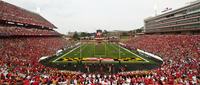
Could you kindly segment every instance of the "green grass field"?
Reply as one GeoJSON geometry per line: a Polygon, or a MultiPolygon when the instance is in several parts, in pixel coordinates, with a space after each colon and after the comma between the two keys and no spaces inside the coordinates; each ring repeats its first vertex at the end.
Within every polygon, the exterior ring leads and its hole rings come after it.
{"type": "MultiPolygon", "coordinates": [[[[108,43],[104,42],[102,43],[83,43],[79,46],[65,53],[56,59],[52,61],[55,62],[70,62],[83,61],[87,62],[87,61],[91,62],[88,58],[108,59],[108,58],[113,60],[113,62],[121,61],[122,62],[133,62],[131,63],[140,62],[150,62],[139,55],[125,48],[120,46],[120,45],[112,43],[108,43]]],[[[93,62],[95,62],[94,60],[93,62]]],[[[111,60],[110,62],[112,62],[111,60]]]]}
{"type": "Polygon", "coordinates": [[[92,72],[93,73],[100,72],[98,68],[93,69],[95,68],[93,67],[105,67],[104,72],[109,73],[116,73],[121,72],[121,67],[125,67],[128,68],[124,71],[143,70],[148,70],[152,69],[157,68],[161,65],[162,62],[155,59],[142,54],[140,54],[136,51],[138,50],[129,50],[117,44],[105,42],[99,43],[94,42],[90,41],[91,42],[83,42],[79,45],[75,47],[66,49],[58,54],[44,60],[40,61],[43,65],[51,67],[60,69],[61,70],[78,71],[88,73],[92,72]],[[109,65],[110,66],[113,66],[112,71],[108,70],[109,65]],[[87,66],[90,70],[84,67],[87,66]]]}

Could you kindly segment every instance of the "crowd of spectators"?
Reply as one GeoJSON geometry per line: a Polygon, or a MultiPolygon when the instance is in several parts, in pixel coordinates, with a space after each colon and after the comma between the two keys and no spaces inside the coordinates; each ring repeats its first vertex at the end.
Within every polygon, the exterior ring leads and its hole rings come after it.
{"type": "Polygon", "coordinates": [[[0,84],[13,84],[11,83],[28,85],[30,84],[34,85],[45,84],[76,85],[100,85],[98,84],[105,85],[117,85],[121,84],[126,85],[146,85],[150,84],[155,85],[170,84],[168,85],[177,84],[181,84],[190,85],[194,84],[198,85],[200,83],[199,72],[200,74],[199,62],[200,36],[198,35],[145,35],[143,36],[135,37],[126,42],[126,44],[128,47],[141,49],[145,51],[153,53],[163,58],[164,62],[160,68],[148,71],[141,71],[127,72],[116,74],[109,75],[97,74],[85,74],[77,72],[78,73],[68,72],[61,72],[57,69],[44,66],[37,61],[43,56],[52,55],[58,50],[65,46],[65,44],[62,38],[54,37],[33,37],[11,38],[4,38],[0,39],[0,56],[1,54],[0,61],[0,84]]]}
{"type": "Polygon", "coordinates": [[[48,72],[54,71],[57,70],[52,68],[51,69],[42,65],[38,62],[39,58],[43,57],[44,56],[50,56],[55,54],[57,50],[61,49],[66,45],[65,40],[59,37],[16,37],[18,38],[12,37],[8,37],[6,38],[1,38],[0,41],[0,70],[1,76],[0,78],[1,82],[7,82],[14,81],[13,77],[18,78],[18,77],[22,77],[24,78],[29,76],[34,77],[35,77],[47,74],[52,74],[48,72]]]}
{"type": "Polygon", "coordinates": [[[152,71],[154,73],[154,77],[158,77],[156,78],[159,79],[165,82],[172,83],[176,82],[180,84],[187,84],[183,82],[190,82],[190,84],[195,83],[197,84],[197,80],[199,84],[200,82],[199,83],[200,71],[200,35],[142,35],[144,36],[135,37],[126,42],[127,47],[144,50],[145,51],[155,54],[159,56],[163,59],[164,62],[161,67],[157,69],[152,71]]]}
{"type": "Polygon", "coordinates": [[[57,32],[53,30],[49,29],[42,29],[32,28],[28,28],[13,26],[6,26],[8,27],[4,26],[0,26],[0,36],[60,36],[60,33],[57,32]]]}
{"type": "Polygon", "coordinates": [[[1,0],[0,1],[0,20],[5,20],[15,22],[26,24],[29,24],[34,25],[47,27],[51,28],[55,28],[55,26],[48,21],[38,14],[24,9],[8,3],[1,0]]]}
{"type": "Polygon", "coordinates": [[[0,21],[5,23],[3,24],[8,24],[8,22],[19,23],[24,25],[24,27],[20,26],[0,26],[0,85],[42,85],[40,84],[49,85],[49,84],[56,85],[58,84],[63,85],[146,85],[150,84],[155,85],[196,85],[200,84],[200,35],[144,35],[137,37],[135,37],[125,42],[124,42],[128,48],[140,49],[154,54],[160,56],[164,61],[160,68],[155,69],[148,71],[141,71],[127,72],[116,74],[109,75],[103,74],[85,74],[77,72],[62,72],[55,68],[47,67],[39,63],[38,61],[41,57],[54,55],[59,50],[64,48],[68,44],[65,40],[59,36],[60,34],[51,29],[56,27],[38,14],[28,11],[24,9],[5,2],[0,0],[0,21]],[[41,27],[39,28],[26,28],[26,26],[30,26],[41,27]]]}

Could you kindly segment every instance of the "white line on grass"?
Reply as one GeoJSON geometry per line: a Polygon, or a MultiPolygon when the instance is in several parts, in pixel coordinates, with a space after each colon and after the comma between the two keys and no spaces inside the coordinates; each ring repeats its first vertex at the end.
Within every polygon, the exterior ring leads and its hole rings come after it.
{"type": "Polygon", "coordinates": [[[141,57],[136,54],[125,48],[120,46],[121,45],[118,45],[119,47],[127,51],[136,56],[141,58],[147,62],[149,62],[149,61],[141,57]]]}
{"type": "MultiPolygon", "coordinates": [[[[125,48],[120,46],[121,45],[116,45],[123,49],[136,56],[139,57],[147,62],[149,62],[149,61],[143,58],[136,54],[125,48]]],[[[111,48],[112,47],[116,49],[119,49],[116,47],[112,45],[114,44],[111,44],[111,48]]]]}
{"type": "MultiPolygon", "coordinates": [[[[101,56],[99,57],[104,56],[106,57],[106,52],[105,55],[96,55],[96,49],[95,51],[96,47],[95,49],[96,45],[94,45],[94,57],[97,56],[101,56]]],[[[104,43],[104,47],[107,47],[105,45],[104,43]]]]}
{"type": "Polygon", "coordinates": [[[58,58],[53,61],[54,62],[63,57],[77,49],[83,45],[81,45],[71,50],[65,54],[58,58]]]}
{"type": "Polygon", "coordinates": [[[111,47],[117,50],[118,50],[118,48],[114,46],[112,45],[114,44],[110,44],[111,47]]]}

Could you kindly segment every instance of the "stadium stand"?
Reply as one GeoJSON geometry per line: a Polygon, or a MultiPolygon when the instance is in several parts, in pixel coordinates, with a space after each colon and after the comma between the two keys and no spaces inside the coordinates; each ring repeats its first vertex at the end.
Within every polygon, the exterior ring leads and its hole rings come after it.
{"type": "Polygon", "coordinates": [[[14,26],[10,27],[7,27],[3,26],[5,27],[0,27],[0,31],[1,31],[0,35],[2,36],[6,36],[4,37],[9,36],[57,36],[61,35],[57,32],[53,30],[50,29],[46,30],[48,29],[43,29],[31,28],[17,27],[12,27],[14,26]]]}
{"type": "Polygon", "coordinates": [[[154,76],[154,79],[158,80],[164,84],[193,84],[198,82],[199,84],[199,80],[200,66],[199,68],[200,60],[200,36],[198,35],[142,35],[144,36],[135,37],[135,38],[128,41],[125,43],[129,46],[127,47],[132,47],[144,50],[155,54],[161,56],[164,61],[164,62],[160,68],[153,71],[152,73],[156,73],[152,76],[154,76]],[[198,76],[198,80],[197,78],[198,76]]]}
{"type": "Polygon", "coordinates": [[[55,48],[60,48],[63,46],[57,46],[65,44],[60,42],[57,37],[48,38],[44,37],[35,38],[37,37],[29,38],[31,37],[25,38],[17,38],[11,39],[7,38],[5,39],[1,39],[1,52],[0,50],[1,58],[1,83],[7,84],[16,83],[20,84],[21,83],[28,84],[32,83],[33,85],[44,84],[112,84],[155,84],[195,84],[199,83],[199,42],[200,36],[193,36],[183,35],[179,36],[175,35],[168,35],[170,36],[164,35],[156,35],[152,36],[147,35],[143,36],[137,37],[127,42],[130,46],[138,48],[157,54],[161,55],[165,62],[160,68],[155,70],[142,72],[143,71],[125,73],[110,75],[106,75],[88,74],[86,75],[78,73],[76,74],[70,72],[64,73],[60,72],[56,69],[45,67],[36,61],[42,56],[52,54],[57,50],[59,50],[55,48]]]}
{"type": "Polygon", "coordinates": [[[38,61],[40,57],[45,56],[52,55],[56,53],[56,51],[65,47],[66,43],[65,39],[63,39],[61,34],[53,30],[53,28],[57,28],[54,25],[49,22],[39,15],[8,3],[1,1],[0,2],[0,75],[1,73],[0,80],[0,84],[3,85],[7,84],[8,85],[12,84],[23,85],[27,85],[31,84],[32,83],[34,85],[38,85],[36,81],[34,82],[31,81],[29,84],[27,84],[27,82],[18,82],[22,80],[27,80],[28,76],[31,79],[35,79],[41,75],[49,73],[51,71],[55,71],[56,69],[45,67],[41,64],[38,61]]]}
{"type": "Polygon", "coordinates": [[[42,85],[40,84],[49,85],[58,85],[56,84],[65,85],[86,85],[84,84],[96,85],[146,85],[150,84],[155,85],[162,85],[166,84],[171,85],[175,84],[186,85],[196,85],[200,83],[200,66],[199,68],[200,60],[200,35],[146,35],[133,38],[126,42],[125,42],[128,46],[133,48],[137,48],[162,56],[164,62],[160,68],[149,71],[137,71],[125,73],[108,75],[92,74],[86,74],[70,72],[62,72],[58,71],[58,69],[46,67],[38,62],[39,58],[43,56],[53,55],[58,50],[64,47],[67,43],[61,36],[58,32],[54,31],[55,26],[37,14],[15,6],[5,2],[0,1],[0,19],[1,23],[0,30],[0,85],[42,85]],[[20,26],[17,24],[21,24],[20,26]]]}
{"type": "Polygon", "coordinates": [[[4,20],[8,22],[9,21],[16,22],[14,23],[26,24],[35,26],[39,26],[45,28],[56,28],[55,26],[42,17],[40,15],[33,12],[31,12],[27,10],[13,5],[3,1],[0,1],[0,20],[1,20],[5,21],[4,20]]]}

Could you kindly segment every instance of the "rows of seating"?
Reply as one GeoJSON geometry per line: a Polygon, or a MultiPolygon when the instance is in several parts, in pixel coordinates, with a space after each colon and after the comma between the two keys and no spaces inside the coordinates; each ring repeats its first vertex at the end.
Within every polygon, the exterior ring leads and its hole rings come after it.
{"type": "Polygon", "coordinates": [[[126,42],[127,46],[131,48],[140,49],[157,55],[161,57],[164,61],[164,62],[161,67],[157,69],[152,71],[154,77],[162,82],[166,82],[172,84],[175,82],[179,84],[183,84],[190,83],[190,84],[199,82],[200,72],[200,35],[142,35],[144,36],[135,37],[126,42]]]}
{"type": "Polygon", "coordinates": [[[160,68],[148,71],[140,71],[128,72],[117,74],[108,75],[94,74],[91,73],[87,74],[67,72],[61,72],[54,68],[46,67],[38,63],[38,59],[42,56],[48,55],[55,54],[55,51],[63,47],[65,43],[61,43],[62,39],[57,37],[41,38],[43,37],[35,38],[28,38],[0,39],[0,53],[1,57],[0,61],[1,67],[1,84],[10,84],[14,83],[27,85],[30,84],[36,85],[43,84],[61,84],[66,85],[75,84],[73,85],[82,84],[88,84],[95,85],[99,84],[108,85],[112,84],[113,85],[122,84],[126,85],[135,84],[150,84],[155,85],[170,84],[168,85],[179,84],[192,85],[200,83],[200,66],[199,68],[200,60],[200,54],[199,56],[200,50],[200,35],[145,35],[143,36],[135,37],[126,42],[127,46],[131,48],[138,48],[143,50],[149,52],[156,54],[163,58],[164,62],[160,68]]]}
{"type": "Polygon", "coordinates": [[[125,42],[127,48],[140,49],[152,53],[161,57],[164,61],[160,68],[148,71],[141,71],[127,72],[118,74],[106,75],[96,74],[88,73],[90,74],[85,74],[78,72],[62,72],[55,68],[46,67],[38,62],[39,59],[44,56],[51,56],[55,54],[59,50],[66,47],[66,46],[70,46],[69,41],[67,43],[62,37],[61,39],[60,34],[55,31],[50,29],[56,27],[38,14],[28,11],[24,9],[5,2],[0,0],[0,21],[13,22],[20,23],[28,25],[41,26],[40,28],[28,28],[20,26],[5,26],[4,22],[4,26],[0,26],[0,85],[51,85],[49,84],[58,85],[58,84],[65,85],[104,85],[146,85],[150,84],[155,85],[166,85],[164,84],[173,85],[178,85],[176,84],[185,85],[198,85],[200,82],[200,35],[144,35],[135,37],[125,42]],[[46,29],[41,29],[41,27],[50,28],[46,29]],[[8,37],[2,37],[6,35],[8,37]]]}
{"type": "Polygon", "coordinates": [[[16,38],[14,37],[11,37],[7,38],[1,38],[0,41],[0,70],[1,76],[0,78],[1,82],[0,84],[4,84],[2,82],[6,83],[4,82],[16,81],[12,77],[35,77],[42,75],[49,74],[49,75],[52,73],[48,73],[55,70],[57,70],[52,68],[51,69],[40,64],[38,61],[42,56],[50,56],[56,53],[57,50],[61,49],[66,46],[64,45],[66,44],[65,40],[59,37],[20,37],[16,38]]]}
{"type": "Polygon", "coordinates": [[[47,29],[43,29],[29,28],[19,27],[15,26],[9,27],[4,26],[0,26],[0,36],[58,36],[61,34],[53,30],[47,29]]]}
{"type": "Polygon", "coordinates": [[[22,8],[18,7],[3,1],[0,1],[0,20],[5,20],[15,22],[26,24],[36,25],[38,26],[42,26],[50,28],[55,28],[55,26],[45,19],[38,14],[37,14],[33,12],[31,12],[22,8]]]}

